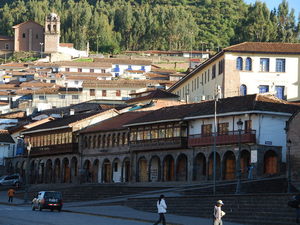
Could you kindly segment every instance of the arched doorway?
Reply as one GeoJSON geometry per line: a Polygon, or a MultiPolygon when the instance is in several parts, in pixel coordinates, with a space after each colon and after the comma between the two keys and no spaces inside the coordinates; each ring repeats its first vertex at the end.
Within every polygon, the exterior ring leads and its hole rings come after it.
{"type": "Polygon", "coordinates": [[[36,179],[36,172],[35,165],[35,161],[33,160],[30,164],[30,170],[29,177],[29,181],[31,184],[35,183],[36,179]]]}
{"type": "Polygon", "coordinates": [[[55,159],[54,166],[54,183],[59,183],[61,180],[61,168],[60,161],[57,157],[57,159],[55,159]]]}
{"type": "Polygon", "coordinates": [[[16,173],[20,174],[21,170],[21,163],[18,161],[15,165],[15,173],[16,173]]]}
{"type": "Polygon", "coordinates": [[[174,165],[174,160],[172,156],[171,155],[167,155],[164,159],[164,164],[163,162],[164,170],[164,181],[173,181],[175,180],[174,165]]]}
{"type": "Polygon", "coordinates": [[[96,159],[93,164],[92,177],[92,182],[94,183],[98,183],[98,177],[99,165],[99,161],[100,160],[96,159]]]}
{"type": "Polygon", "coordinates": [[[273,175],[278,173],[278,157],[276,153],[272,150],[270,150],[266,152],[264,156],[264,174],[267,175],[273,175]]]}
{"type": "Polygon", "coordinates": [[[251,160],[250,156],[250,152],[246,150],[242,150],[241,153],[240,163],[241,169],[242,177],[247,178],[248,168],[251,162],[249,161],[251,160]]]}
{"type": "Polygon", "coordinates": [[[21,175],[23,182],[25,182],[25,184],[29,181],[26,181],[26,161],[23,161],[22,163],[20,175],[21,175]]]}
{"type": "Polygon", "coordinates": [[[113,182],[121,182],[121,171],[122,167],[121,166],[121,161],[118,158],[114,159],[112,166],[113,164],[113,182]]]}
{"type": "Polygon", "coordinates": [[[236,161],[234,153],[231,151],[227,151],[224,156],[223,161],[224,174],[223,176],[225,180],[230,180],[235,179],[236,171],[236,161]]]}
{"type": "Polygon", "coordinates": [[[71,178],[70,182],[72,183],[74,183],[78,182],[78,161],[76,157],[73,157],[71,160],[71,171],[70,180],[71,178]]]}
{"type": "Polygon", "coordinates": [[[179,181],[187,181],[187,169],[188,171],[187,164],[187,159],[186,155],[183,154],[179,155],[179,156],[177,160],[176,173],[176,180],[179,181]]]}
{"type": "Polygon", "coordinates": [[[112,174],[111,168],[111,164],[109,160],[107,159],[105,159],[103,163],[103,177],[102,175],[103,179],[103,182],[106,183],[111,183],[112,179],[111,173],[112,174]]]}
{"type": "Polygon", "coordinates": [[[51,183],[52,181],[52,169],[53,171],[52,166],[52,162],[49,158],[46,162],[45,178],[45,183],[51,183]]]}
{"type": "Polygon", "coordinates": [[[150,180],[151,182],[155,182],[160,181],[161,177],[161,175],[160,160],[158,156],[153,156],[150,161],[150,180]]]}
{"type": "Polygon", "coordinates": [[[141,182],[147,182],[148,180],[148,174],[147,165],[147,161],[145,157],[143,157],[139,159],[138,164],[138,181],[141,182]]]}
{"type": "Polygon", "coordinates": [[[45,165],[44,160],[40,160],[38,163],[38,183],[44,183],[45,171],[45,165]]]}
{"type": "Polygon", "coordinates": [[[91,166],[91,162],[89,160],[85,160],[83,167],[83,182],[89,183],[93,180],[91,180],[92,175],[91,170],[92,170],[91,166]]]}
{"type": "Polygon", "coordinates": [[[206,158],[204,154],[203,153],[199,153],[195,158],[194,163],[194,174],[193,176],[195,181],[204,180],[206,177],[206,158]]]}
{"type": "Polygon", "coordinates": [[[129,182],[130,180],[130,170],[131,172],[130,167],[130,162],[129,158],[125,158],[123,162],[123,182],[129,182]]]}
{"type": "MultiPolygon", "coordinates": [[[[212,152],[209,157],[208,173],[208,177],[209,179],[213,179],[214,163],[214,153],[212,152]]],[[[221,163],[220,156],[216,151],[216,179],[219,179],[220,177],[220,167],[221,163]]]]}
{"type": "Polygon", "coordinates": [[[70,183],[70,171],[69,160],[68,158],[64,158],[63,161],[63,183],[70,183]]]}

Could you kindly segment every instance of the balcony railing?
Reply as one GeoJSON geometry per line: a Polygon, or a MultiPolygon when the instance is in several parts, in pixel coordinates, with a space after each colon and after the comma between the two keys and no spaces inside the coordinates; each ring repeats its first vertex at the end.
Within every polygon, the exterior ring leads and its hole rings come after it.
{"type": "MultiPolygon", "coordinates": [[[[213,144],[214,142],[214,135],[213,133],[209,135],[197,134],[199,135],[191,135],[189,136],[188,145],[189,147],[204,146],[208,146],[213,144]]],[[[233,144],[238,144],[239,142],[239,131],[232,131],[225,134],[218,134],[217,132],[216,139],[216,144],[218,145],[233,144]]],[[[241,140],[240,138],[241,143],[256,143],[256,132],[255,130],[251,130],[247,131],[243,130],[241,132],[241,140]]]]}
{"type": "Polygon", "coordinates": [[[186,137],[174,137],[172,138],[168,138],[154,139],[146,140],[130,141],[130,150],[135,151],[144,150],[171,149],[182,148],[186,148],[187,146],[187,142],[188,138],[186,137]]]}
{"type": "MultiPolygon", "coordinates": [[[[32,147],[31,149],[30,156],[40,156],[49,155],[60,154],[73,153],[77,153],[78,151],[78,143],[71,143],[67,144],[61,144],[44,146],[36,147],[32,147]]],[[[24,153],[27,154],[27,153],[28,152],[24,153]]]]}

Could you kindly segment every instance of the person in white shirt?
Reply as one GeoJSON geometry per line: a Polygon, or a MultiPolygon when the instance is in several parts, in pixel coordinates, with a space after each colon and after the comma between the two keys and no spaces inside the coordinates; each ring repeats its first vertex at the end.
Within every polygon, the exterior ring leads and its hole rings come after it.
{"type": "Polygon", "coordinates": [[[157,207],[159,216],[159,220],[153,225],[155,225],[159,224],[161,221],[163,225],[166,225],[166,222],[164,214],[166,213],[167,206],[165,201],[164,199],[164,195],[160,195],[160,196],[157,202],[157,207]]]}
{"type": "Polygon", "coordinates": [[[221,201],[223,200],[218,200],[214,208],[214,221],[213,225],[223,225],[222,218],[225,214],[225,212],[221,210],[221,207],[225,204],[221,201]]]}

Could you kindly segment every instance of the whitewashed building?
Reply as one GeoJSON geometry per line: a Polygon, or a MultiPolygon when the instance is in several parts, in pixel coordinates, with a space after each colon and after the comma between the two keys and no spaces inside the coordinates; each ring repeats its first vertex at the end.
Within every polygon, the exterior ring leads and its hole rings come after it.
{"type": "Polygon", "coordinates": [[[270,93],[281,99],[292,101],[300,100],[299,84],[300,68],[299,70],[300,56],[300,44],[296,43],[279,43],[257,42],[246,42],[239,44],[225,48],[221,51],[197,67],[171,87],[169,91],[174,93],[180,96],[182,100],[186,100],[192,102],[197,102],[206,99],[213,99],[214,95],[218,89],[222,97],[227,97],[259,93],[270,93]]]}

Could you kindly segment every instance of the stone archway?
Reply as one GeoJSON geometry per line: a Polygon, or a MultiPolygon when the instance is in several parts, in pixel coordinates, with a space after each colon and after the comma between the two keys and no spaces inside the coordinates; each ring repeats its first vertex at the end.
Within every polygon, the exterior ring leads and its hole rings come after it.
{"type": "Polygon", "coordinates": [[[118,183],[116,182],[121,182],[121,173],[122,175],[121,171],[122,167],[121,166],[121,161],[117,158],[115,159],[114,160],[112,164],[113,166],[113,175],[112,173],[113,178],[113,182],[118,183]]]}
{"type": "Polygon", "coordinates": [[[273,175],[278,173],[278,157],[275,151],[271,150],[269,150],[265,153],[264,158],[264,174],[267,175],[273,175]]]}
{"type": "Polygon", "coordinates": [[[125,158],[123,161],[123,172],[122,177],[123,177],[122,181],[125,182],[129,182],[130,180],[131,172],[130,165],[131,167],[130,163],[130,159],[129,158],[125,158]]]}
{"type": "Polygon", "coordinates": [[[141,182],[148,182],[148,176],[147,161],[145,157],[141,157],[138,161],[138,181],[141,182]]]}
{"type": "MultiPolygon", "coordinates": [[[[214,167],[214,153],[212,152],[209,157],[208,168],[208,177],[209,179],[213,179],[214,167]]],[[[218,179],[222,176],[220,176],[221,172],[220,169],[221,161],[220,156],[218,152],[216,152],[216,179],[218,179]]]]}
{"type": "Polygon", "coordinates": [[[71,160],[71,167],[70,182],[73,183],[77,183],[78,181],[78,161],[76,157],[73,157],[71,160]]]}
{"type": "Polygon", "coordinates": [[[251,159],[250,152],[246,150],[242,150],[241,152],[240,165],[242,177],[246,178],[247,177],[248,169],[248,168],[251,163],[251,159]]]}
{"type": "Polygon", "coordinates": [[[92,182],[92,171],[91,164],[90,160],[85,160],[83,167],[83,182],[88,183],[92,182]]]}
{"type": "Polygon", "coordinates": [[[223,174],[223,178],[226,180],[231,180],[235,179],[236,175],[236,159],[234,153],[232,151],[228,151],[224,154],[223,161],[223,169],[224,173],[223,174]]]}
{"type": "Polygon", "coordinates": [[[32,185],[33,184],[36,182],[36,174],[35,161],[33,161],[35,160],[31,161],[30,166],[29,181],[32,185]]]}
{"type": "Polygon", "coordinates": [[[173,181],[175,180],[174,163],[174,159],[171,155],[167,155],[164,159],[163,163],[164,171],[163,169],[164,173],[163,173],[164,175],[164,181],[173,181]]]}
{"type": "Polygon", "coordinates": [[[61,166],[60,159],[56,158],[58,159],[55,159],[54,164],[54,174],[53,172],[54,176],[54,183],[60,183],[61,181],[61,166]]]}
{"type": "Polygon", "coordinates": [[[93,164],[92,175],[92,182],[94,183],[98,183],[98,177],[99,165],[99,161],[100,160],[96,159],[93,164]]]}
{"type": "Polygon", "coordinates": [[[102,166],[102,179],[104,183],[111,183],[112,181],[112,173],[111,162],[107,159],[105,159],[102,166]]]}
{"type": "Polygon", "coordinates": [[[45,183],[51,183],[53,182],[52,173],[53,170],[52,165],[52,160],[50,159],[49,158],[46,162],[45,178],[45,183]]]}
{"type": "Polygon", "coordinates": [[[176,167],[176,180],[179,181],[187,181],[188,168],[187,163],[187,156],[184,154],[180,154],[177,160],[176,167]]]}
{"type": "Polygon", "coordinates": [[[194,174],[193,176],[194,180],[198,181],[201,180],[205,180],[206,176],[206,158],[204,154],[202,153],[198,153],[195,158],[194,161],[194,174]]]}
{"type": "Polygon", "coordinates": [[[153,156],[150,161],[150,181],[153,182],[157,182],[161,180],[161,165],[160,160],[158,156],[153,156]]]}
{"type": "Polygon", "coordinates": [[[63,174],[63,183],[70,183],[70,169],[69,160],[68,158],[64,158],[62,162],[63,174]]]}

